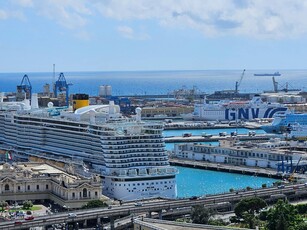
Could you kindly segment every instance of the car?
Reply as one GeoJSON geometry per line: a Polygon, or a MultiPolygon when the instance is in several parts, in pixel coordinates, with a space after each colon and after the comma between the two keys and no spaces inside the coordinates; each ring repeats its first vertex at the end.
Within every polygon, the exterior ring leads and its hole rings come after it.
{"type": "Polygon", "coordinates": [[[108,205],[108,209],[112,209],[112,208],[111,204],[109,207],[108,205]]]}
{"type": "Polygon", "coordinates": [[[15,221],[14,224],[17,225],[22,225],[22,221],[15,221]]]}
{"type": "Polygon", "coordinates": [[[68,213],[68,217],[73,218],[77,217],[77,214],[75,213],[68,213]]]}
{"type": "Polygon", "coordinates": [[[278,189],[282,189],[285,188],[285,185],[280,185],[279,184],[278,189]]]}
{"type": "Polygon", "coordinates": [[[138,202],[134,204],[137,208],[138,207],[143,206],[143,203],[139,202],[138,202]]]}
{"type": "Polygon", "coordinates": [[[193,196],[188,199],[190,200],[197,200],[199,198],[197,196],[193,196]]]}
{"type": "Polygon", "coordinates": [[[22,211],[16,211],[16,216],[21,216],[21,217],[25,216],[25,213],[22,211]]]}
{"type": "Polygon", "coordinates": [[[25,220],[33,220],[34,218],[34,216],[30,215],[26,216],[25,215],[25,220]]]}

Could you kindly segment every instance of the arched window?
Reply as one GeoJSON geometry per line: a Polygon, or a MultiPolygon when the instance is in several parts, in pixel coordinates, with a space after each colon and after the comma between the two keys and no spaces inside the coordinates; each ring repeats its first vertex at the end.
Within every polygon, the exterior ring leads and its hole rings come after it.
{"type": "Polygon", "coordinates": [[[10,189],[8,184],[5,184],[5,191],[9,191],[10,189]]]}
{"type": "Polygon", "coordinates": [[[87,197],[87,189],[85,187],[83,190],[83,197],[87,197]]]}

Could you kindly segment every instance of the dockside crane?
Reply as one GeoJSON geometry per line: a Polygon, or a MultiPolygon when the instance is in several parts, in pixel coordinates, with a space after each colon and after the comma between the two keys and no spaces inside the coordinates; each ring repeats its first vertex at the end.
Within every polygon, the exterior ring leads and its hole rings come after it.
{"type": "Polygon", "coordinates": [[[235,93],[237,94],[238,93],[238,89],[243,79],[245,73],[245,69],[244,69],[240,77],[239,81],[236,81],[235,88],[235,93]]]}
{"type": "Polygon", "coordinates": [[[69,85],[66,81],[65,77],[63,73],[60,73],[58,80],[55,82],[54,87],[54,95],[57,99],[58,94],[58,90],[60,92],[64,92],[65,90],[66,98],[66,105],[69,106],[69,86],[73,85],[70,82],[69,85]]]}
{"type": "Polygon", "coordinates": [[[29,79],[28,75],[25,74],[22,79],[21,84],[17,86],[17,90],[19,94],[20,93],[25,92],[26,94],[26,98],[30,99],[31,101],[32,91],[32,86],[29,79]]]}

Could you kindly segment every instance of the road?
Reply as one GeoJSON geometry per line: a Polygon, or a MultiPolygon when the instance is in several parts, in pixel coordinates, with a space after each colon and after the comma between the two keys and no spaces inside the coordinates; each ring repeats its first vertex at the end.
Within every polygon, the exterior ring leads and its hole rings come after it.
{"type": "Polygon", "coordinates": [[[45,226],[58,223],[77,222],[82,222],[87,219],[94,219],[107,217],[116,219],[119,216],[127,216],[131,214],[137,215],[141,213],[158,212],[164,210],[176,209],[198,205],[206,205],[206,206],[223,202],[227,202],[236,203],[244,197],[250,197],[257,196],[266,199],[276,199],[288,195],[296,196],[307,195],[307,187],[303,184],[298,185],[288,185],[280,189],[276,187],[260,189],[248,191],[241,191],[238,193],[234,192],[216,195],[212,195],[192,200],[188,199],[166,200],[162,201],[144,202],[142,206],[137,207],[132,204],[126,204],[114,206],[110,209],[104,208],[75,211],[76,217],[69,217],[68,213],[62,213],[46,216],[38,217],[31,221],[23,221],[21,225],[15,225],[14,221],[9,221],[0,223],[0,229],[20,229],[38,226],[45,226]]]}

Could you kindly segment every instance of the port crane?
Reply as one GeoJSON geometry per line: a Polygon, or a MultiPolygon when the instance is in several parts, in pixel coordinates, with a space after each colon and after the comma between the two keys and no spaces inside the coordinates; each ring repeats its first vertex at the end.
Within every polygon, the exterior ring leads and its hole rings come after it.
{"type": "Polygon", "coordinates": [[[294,180],[294,176],[297,168],[299,164],[302,159],[302,157],[300,157],[294,169],[293,169],[292,173],[289,177],[288,179],[290,182],[294,180]]]}
{"type": "Polygon", "coordinates": [[[240,77],[239,81],[236,81],[235,86],[235,93],[237,94],[238,93],[238,89],[243,79],[245,73],[245,69],[244,69],[240,77]]]}
{"type": "Polygon", "coordinates": [[[71,83],[67,83],[65,77],[63,73],[60,73],[58,80],[55,82],[54,87],[54,95],[57,99],[58,93],[58,91],[61,92],[65,91],[66,97],[66,105],[69,106],[69,86],[73,85],[71,83]]]}
{"type": "Polygon", "coordinates": [[[26,98],[27,98],[31,99],[32,93],[32,86],[29,79],[28,75],[25,74],[22,79],[21,84],[17,86],[17,91],[21,93],[22,91],[26,93],[26,98]]]}

